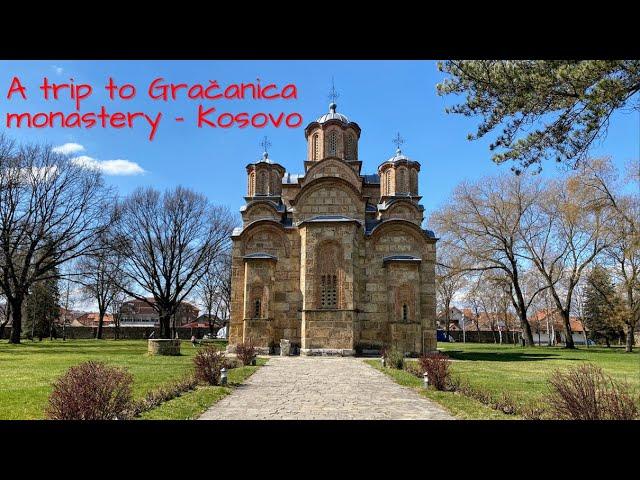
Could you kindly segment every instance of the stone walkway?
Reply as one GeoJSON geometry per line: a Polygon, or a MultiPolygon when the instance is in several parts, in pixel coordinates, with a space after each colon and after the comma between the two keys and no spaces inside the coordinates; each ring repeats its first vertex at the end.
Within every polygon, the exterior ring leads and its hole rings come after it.
{"type": "Polygon", "coordinates": [[[260,419],[282,420],[327,419],[454,419],[443,408],[412,390],[397,384],[387,376],[368,365],[361,359],[346,357],[271,357],[266,365],[262,367],[232,393],[208,409],[200,418],[205,420],[260,419]]]}

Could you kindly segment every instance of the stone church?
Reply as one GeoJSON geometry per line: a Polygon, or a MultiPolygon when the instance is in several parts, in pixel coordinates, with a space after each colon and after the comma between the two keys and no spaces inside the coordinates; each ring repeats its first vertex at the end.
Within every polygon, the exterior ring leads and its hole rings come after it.
{"type": "Polygon", "coordinates": [[[358,150],[361,128],[338,111],[336,104],[331,102],[330,110],[305,128],[307,151],[303,174],[290,174],[265,152],[260,160],[247,166],[247,185],[246,204],[241,209],[243,225],[232,233],[232,298],[229,340],[230,352],[239,342],[252,341],[261,353],[274,352],[282,339],[286,339],[304,355],[353,355],[362,351],[392,347],[410,355],[436,349],[436,309],[435,276],[436,239],[432,231],[422,229],[424,207],[419,204],[418,179],[420,164],[404,155],[399,146],[394,156],[380,164],[376,174],[363,175],[358,150]]]}

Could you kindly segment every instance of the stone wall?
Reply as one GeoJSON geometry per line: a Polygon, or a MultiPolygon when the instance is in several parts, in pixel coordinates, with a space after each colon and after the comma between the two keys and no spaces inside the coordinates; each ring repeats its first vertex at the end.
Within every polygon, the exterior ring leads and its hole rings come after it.
{"type": "MultiPolygon", "coordinates": [[[[155,332],[154,337],[159,338],[159,328],[143,327],[121,327],[119,338],[124,340],[127,339],[147,339],[152,332],[155,332]]],[[[67,339],[91,339],[95,338],[97,331],[97,327],[66,326],[65,333],[67,339]]],[[[210,332],[208,328],[193,328],[195,329],[179,327],[176,330],[180,339],[184,339],[189,340],[193,334],[199,339],[210,332]]],[[[115,329],[112,327],[103,327],[103,339],[115,339],[115,329]]],[[[4,340],[10,338],[11,331],[11,327],[5,327],[3,337],[4,340]]],[[[57,326],[57,338],[62,338],[62,328],[57,326]]]]}

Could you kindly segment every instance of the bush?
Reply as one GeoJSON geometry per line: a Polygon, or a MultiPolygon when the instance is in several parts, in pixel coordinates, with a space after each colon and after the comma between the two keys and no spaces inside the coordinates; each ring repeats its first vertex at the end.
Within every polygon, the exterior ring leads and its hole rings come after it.
{"type": "Polygon", "coordinates": [[[423,377],[423,372],[421,366],[416,362],[405,362],[404,369],[409,373],[417,377],[422,379],[423,377]]]}
{"type": "Polygon", "coordinates": [[[628,385],[616,383],[597,366],[590,363],[586,363],[563,372],[557,370],[553,372],[549,380],[551,391],[547,398],[553,417],[559,419],[586,420],[631,420],[637,418],[639,414],[637,400],[630,394],[628,385]]]}
{"type": "Polygon", "coordinates": [[[398,369],[403,369],[404,365],[404,357],[403,353],[399,352],[398,350],[392,349],[385,349],[384,354],[385,362],[387,367],[398,369]]]}
{"type": "Polygon", "coordinates": [[[54,383],[46,413],[47,418],[58,420],[107,420],[128,418],[132,403],[131,389],[133,381],[132,375],[124,370],[109,366],[101,362],[90,361],[72,367],[54,383]]]}
{"type": "Polygon", "coordinates": [[[223,352],[219,351],[213,347],[207,346],[197,352],[193,360],[195,368],[195,377],[198,381],[212,385],[219,385],[220,382],[221,370],[228,367],[228,363],[223,352]]]}
{"type": "Polygon", "coordinates": [[[251,341],[238,344],[236,348],[236,352],[237,358],[241,361],[243,365],[250,365],[256,356],[256,352],[254,347],[251,341]]]}
{"type": "Polygon", "coordinates": [[[442,391],[450,388],[450,361],[447,356],[439,352],[428,353],[420,357],[419,362],[422,373],[426,373],[428,378],[429,384],[438,390],[442,391]]]}
{"type": "Polygon", "coordinates": [[[144,412],[157,407],[163,403],[177,397],[186,392],[195,389],[198,383],[197,378],[190,376],[168,385],[149,392],[145,396],[145,398],[134,405],[131,412],[131,417],[138,416],[144,412]]]}

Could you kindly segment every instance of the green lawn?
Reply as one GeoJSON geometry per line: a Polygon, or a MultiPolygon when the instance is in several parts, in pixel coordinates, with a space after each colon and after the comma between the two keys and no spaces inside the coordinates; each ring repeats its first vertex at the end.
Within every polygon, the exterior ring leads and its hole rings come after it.
{"type": "MultiPolygon", "coordinates": [[[[177,357],[147,355],[147,342],[143,340],[68,340],[64,342],[61,340],[35,342],[27,341],[19,345],[12,345],[4,341],[0,343],[0,419],[42,419],[53,381],[70,367],[87,360],[99,360],[114,365],[125,367],[134,377],[134,398],[141,398],[147,392],[161,385],[183,377],[192,370],[192,358],[197,350],[187,341],[182,342],[182,355],[177,357]]],[[[226,342],[222,341],[217,344],[222,348],[226,347],[226,342]]]]}
{"type": "Polygon", "coordinates": [[[199,386],[196,390],[189,392],[162,404],[156,408],[141,415],[141,419],[148,420],[188,420],[198,418],[210,406],[221,399],[232,391],[234,387],[240,384],[256,371],[258,368],[266,363],[268,359],[257,358],[257,366],[246,366],[230,370],[228,375],[229,387],[211,386],[199,386]]]}
{"type": "Polygon", "coordinates": [[[442,406],[457,418],[470,420],[487,419],[503,420],[504,419],[514,419],[514,417],[492,409],[484,405],[480,402],[474,399],[452,392],[443,392],[423,389],[423,381],[407,371],[388,368],[383,368],[379,359],[374,360],[366,360],[366,363],[388,375],[395,381],[401,385],[412,388],[422,395],[434,401],[442,406]]]}
{"type": "MultiPolygon", "coordinates": [[[[628,355],[622,348],[580,347],[571,351],[560,347],[536,347],[526,348],[510,345],[464,343],[439,343],[437,347],[453,360],[451,367],[452,375],[468,382],[471,386],[488,391],[495,398],[499,398],[502,393],[507,393],[518,405],[539,404],[548,392],[547,380],[553,369],[564,369],[585,362],[591,362],[599,366],[616,380],[629,383],[635,393],[640,395],[640,350],[628,355]]],[[[439,392],[422,388],[422,380],[405,371],[381,367],[379,359],[366,362],[389,375],[399,384],[417,389],[422,394],[442,405],[458,418],[467,419],[515,419],[520,417],[513,415],[506,415],[490,408],[476,400],[454,392],[439,392]]]]}
{"type": "Polygon", "coordinates": [[[616,380],[628,382],[636,393],[640,393],[640,351],[636,350],[631,354],[625,353],[623,348],[578,347],[574,350],[568,350],[561,347],[524,347],[509,345],[448,343],[438,343],[438,347],[452,359],[452,373],[469,382],[473,386],[481,387],[496,395],[506,392],[512,396],[515,401],[522,402],[537,403],[548,391],[547,380],[553,369],[563,369],[578,365],[582,362],[590,362],[599,366],[616,380]]]}

